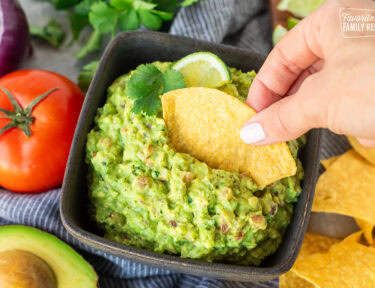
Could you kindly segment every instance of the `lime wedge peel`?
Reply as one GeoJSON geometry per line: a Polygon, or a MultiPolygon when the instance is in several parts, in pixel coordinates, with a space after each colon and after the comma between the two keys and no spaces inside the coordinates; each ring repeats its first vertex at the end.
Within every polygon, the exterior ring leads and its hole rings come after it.
{"type": "Polygon", "coordinates": [[[294,28],[300,21],[300,20],[293,17],[288,17],[287,22],[287,26],[288,30],[290,30],[294,28]]]}
{"type": "Polygon", "coordinates": [[[175,63],[172,68],[182,73],[184,77],[185,81],[187,87],[203,87],[216,88],[228,83],[231,81],[231,73],[226,65],[219,57],[214,54],[210,52],[197,52],[186,56],[175,63]]]}
{"type": "Polygon", "coordinates": [[[327,0],[281,0],[278,5],[277,8],[282,11],[288,11],[295,15],[295,16],[303,18],[309,15],[310,14],[322,5],[327,0]]]}
{"type": "Polygon", "coordinates": [[[288,30],[281,25],[279,24],[275,26],[272,37],[272,41],[274,46],[288,33],[288,30]]]}

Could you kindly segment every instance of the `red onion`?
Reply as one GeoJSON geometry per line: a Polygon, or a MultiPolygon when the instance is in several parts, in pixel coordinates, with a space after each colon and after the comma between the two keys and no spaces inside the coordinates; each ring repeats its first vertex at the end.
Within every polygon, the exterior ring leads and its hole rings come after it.
{"type": "Polygon", "coordinates": [[[17,0],[0,0],[0,76],[1,76],[15,69],[23,60],[30,48],[30,40],[28,24],[25,14],[22,9],[17,0]]]}

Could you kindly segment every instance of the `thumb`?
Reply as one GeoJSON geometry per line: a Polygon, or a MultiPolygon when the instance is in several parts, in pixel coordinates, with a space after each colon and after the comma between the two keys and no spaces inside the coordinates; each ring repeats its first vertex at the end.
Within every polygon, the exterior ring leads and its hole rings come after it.
{"type": "Polygon", "coordinates": [[[240,136],[245,143],[257,145],[265,145],[287,141],[297,138],[312,128],[323,126],[325,113],[324,104],[319,103],[318,91],[316,91],[319,85],[313,85],[319,80],[316,74],[307,78],[301,86],[297,93],[286,97],[276,102],[260,112],[254,115],[243,127],[240,132],[240,136]]]}

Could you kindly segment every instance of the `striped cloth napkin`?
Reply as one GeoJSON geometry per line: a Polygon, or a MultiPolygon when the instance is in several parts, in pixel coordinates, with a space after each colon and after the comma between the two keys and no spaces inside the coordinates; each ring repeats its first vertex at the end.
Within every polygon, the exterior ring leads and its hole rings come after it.
{"type": "MultiPolygon", "coordinates": [[[[94,267],[100,278],[100,287],[106,288],[113,287],[117,288],[128,287],[158,287],[162,288],[175,287],[197,288],[220,287],[230,288],[241,287],[267,288],[278,287],[278,280],[261,283],[245,283],[224,281],[176,273],[135,263],[115,257],[93,249],[82,244],[69,235],[62,225],[59,215],[59,189],[36,195],[30,195],[16,194],[0,189],[0,225],[13,224],[21,224],[36,227],[51,233],[57,236],[71,245],[81,253],[94,267]]],[[[180,10],[171,27],[170,33],[220,43],[224,43],[252,50],[259,53],[266,54],[271,50],[271,22],[268,12],[267,1],[261,0],[202,0],[200,3],[180,10]]],[[[342,153],[349,147],[345,137],[334,135],[326,131],[324,132],[323,158],[342,153]]]]}

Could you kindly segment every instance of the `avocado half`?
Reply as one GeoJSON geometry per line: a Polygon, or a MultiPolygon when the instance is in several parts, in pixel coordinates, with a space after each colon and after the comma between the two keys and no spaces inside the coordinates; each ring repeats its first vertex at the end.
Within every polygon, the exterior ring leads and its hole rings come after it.
{"type": "Polygon", "coordinates": [[[51,269],[55,276],[57,284],[57,288],[94,288],[98,287],[98,277],[91,265],[86,262],[79,254],[68,245],[56,237],[52,235],[34,228],[18,225],[0,226],[0,252],[15,250],[25,251],[33,254],[43,260],[51,269]]]}

